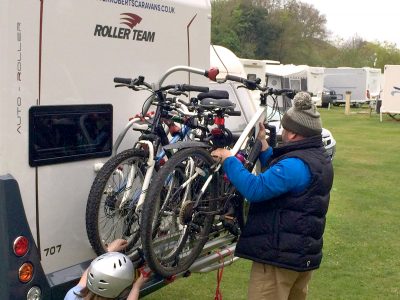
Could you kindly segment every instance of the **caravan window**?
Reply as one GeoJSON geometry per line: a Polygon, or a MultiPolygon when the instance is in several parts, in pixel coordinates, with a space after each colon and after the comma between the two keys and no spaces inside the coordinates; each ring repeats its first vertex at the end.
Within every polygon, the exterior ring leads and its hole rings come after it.
{"type": "Polygon", "coordinates": [[[299,79],[290,79],[290,89],[297,90],[295,91],[300,91],[301,89],[301,80],[299,79]]]}
{"type": "Polygon", "coordinates": [[[79,160],[98,157],[110,156],[112,151],[112,132],[113,112],[112,105],[105,104],[103,105],[85,105],[51,106],[35,106],[30,108],[29,113],[29,162],[30,166],[38,166],[79,160]]]}

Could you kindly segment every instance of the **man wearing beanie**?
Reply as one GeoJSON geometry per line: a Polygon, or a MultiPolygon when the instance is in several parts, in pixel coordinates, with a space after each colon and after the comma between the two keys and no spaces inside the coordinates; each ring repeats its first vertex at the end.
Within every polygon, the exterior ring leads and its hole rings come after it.
{"type": "Polygon", "coordinates": [[[313,270],[319,268],[322,257],[323,234],[333,179],[333,169],[329,155],[325,151],[321,136],[322,126],[320,116],[308,93],[300,92],[293,99],[293,106],[282,117],[282,145],[273,149],[267,143],[264,125],[260,124],[260,132],[257,138],[261,140],[262,146],[259,158],[262,165],[267,169],[256,177],[244,168],[243,164],[226,149],[216,149],[212,154],[215,158],[223,161],[223,167],[230,181],[250,204],[247,223],[237,243],[235,255],[253,261],[248,291],[248,299],[272,300],[295,299],[306,299],[309,281],[313,270]]]}

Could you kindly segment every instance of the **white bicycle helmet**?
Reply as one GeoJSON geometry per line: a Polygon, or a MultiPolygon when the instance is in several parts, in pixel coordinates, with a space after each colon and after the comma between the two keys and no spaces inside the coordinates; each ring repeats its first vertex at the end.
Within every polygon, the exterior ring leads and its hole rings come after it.
{"type": "Polygon", "coordinates": [[[94,259],[88,269],[87,282],[87,288],[95,294],[108,298],[114,298],[118,296],[129,286],[133,283],[134,275],[134,268],[130,259],[124,254],[117,252],[108,252],[94,259]]]}

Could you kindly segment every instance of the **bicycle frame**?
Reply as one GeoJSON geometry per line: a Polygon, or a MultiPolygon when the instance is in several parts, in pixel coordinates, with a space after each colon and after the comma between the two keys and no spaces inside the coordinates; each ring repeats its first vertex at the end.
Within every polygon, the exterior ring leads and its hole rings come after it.
{"type": "MultiPolygon", "coordinates": [[[[267,105],[260,107],[256,112],[245,128],[237,141],[232,149],[230,150],[232,155],[235,156],[243,146],[246,141],[249,137],[249,136],[254,126],[256,129],[256,137],[258,132],[258,127],[257,125],[265,119],[265,114],[267,110],[267,105]]],[[[209,176],[203,185],[195,201],[194,208],[198,205],[200,200],[202,196],[205,192],[210,182],[211,182],[215,175],[220,169],[222,165],[220,162],[214,169],[214,172],[211,174],[209,176]]],[[[203,174],[199,173],[204,171],[196,169],[195,173],[186,181],[181,186],[185,186],[191,183],[196,177],[203,174]]]]}
{"type": "MultiPolygon", "coordinates": [[[[139,140],[137,146],[141,144],[146,145],[149,152],[149,156],[146,162],[148,166],[144,180],[141,193],[136,207],[135,212],[138,212],[141,208],[145,199],[150,182],[154,172],[155,162],[161,159],[165,155],[165,151],[163,149],[157,154],[158,149],[154,149],[154,146],[152,142],[145,140],[139,140]]],[[[184,71],[201,75],[204,75],[205,71],[204,70],[186,66],[177,66],[167,70],[161,77],[159,81],[152,85],[154,91],[156,91],[145,104],[143,110],[143,114],[146,115],[153,101],[156,97],[161,98],[163,96],[159,90],[167,77],[172,74],[179,71],[184,71]]],[[[118,137],[113,147],[113,155],[115,155],[121,143],[129,129],[133,127],[140,129],[147,129],[147,124],[145,128],[137,124],[141,118],[134,118],[128,123],[118,137]]],[[[129,172],[126,187],[119,208],[122,208],[126,201],[131,198],[131,189],[136,171],[135,165],[134,164],[129,172]]],[[[190,133],[190,128],[184,125],[182,129],[183,136],[187,137],[190,133]]],[[[175,143],[180,140],[180,136],[175,136],[170,140],[170,144],[175,143]]],[[[160,118],[160,111],[158,109],[154,118],[156,120],[160,118]]],[[[155,131],[155,125],[152,129],[153,134],[155,131]]]]}

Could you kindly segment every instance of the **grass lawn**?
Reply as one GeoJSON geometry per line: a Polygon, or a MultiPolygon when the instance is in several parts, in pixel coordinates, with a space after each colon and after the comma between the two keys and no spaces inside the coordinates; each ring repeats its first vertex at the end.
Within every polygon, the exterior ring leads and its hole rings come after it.
{"type": "MultiPolygon", "coordinates": [[[[324,258],[320,269],[316,271],[310,285],[309,299],[400,299],[400,239],[397,230],[400,230],[400,189],[399,185],[400,161],[400,123],[384,115],[384,121],[380,124],[378,115],[365,113],[365,109],[352,109],[352,115],[344,116],[344,107],[335,107],[329,110],[320,109],[323,121],[323,126],[331,131],[337,142],[336,155],[334,159],[335,177],[327,220],[324,243],[324,258]]],[[[188,278],[182,279],[144,298],[148,300],[155,299],[214,299],[216,284],[216,271],[205,274],[194,274],[188,278]]],[[[224,299],[246,299],[250,261],[240,260],[231,266],[225,268],[221,288],[224,299]]]]}

